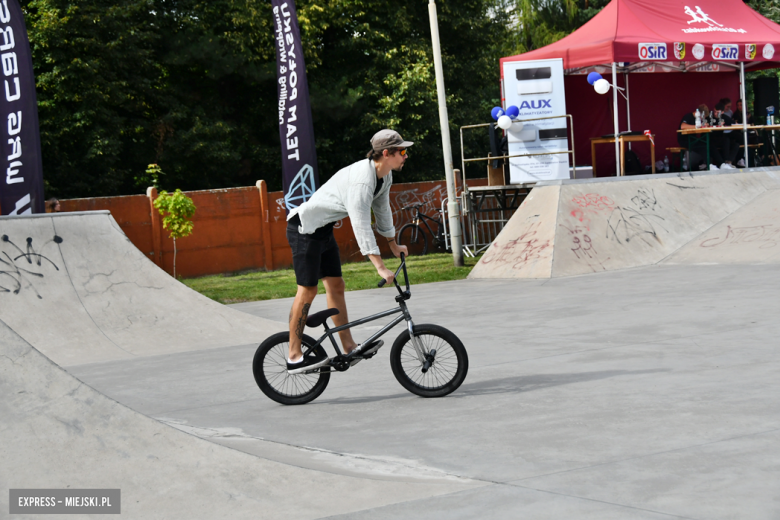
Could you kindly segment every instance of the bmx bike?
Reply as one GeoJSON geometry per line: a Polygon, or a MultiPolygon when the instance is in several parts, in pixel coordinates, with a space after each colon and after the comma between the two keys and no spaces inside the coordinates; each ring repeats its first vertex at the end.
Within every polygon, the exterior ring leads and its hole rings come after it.
{"type": "MultiPolygon", "coordinates": [[[[288,374],[287,361],[289,342],[289,331],[275,334],[264,341],[257,349],[253,361],[253,375],[260,390],[271,399],[285,405],[306,404],[322,394],[327,386],[332,373],[345,371],[359,362],[376,356],[378,339],[395,326],[405,320],[406,328],[396,339],[390,352],[390,363],[394,376],[405,389],[421,397],[442,397],[456,390],[465,379],[468,369],[468,357],[465,347],[455,334],[441,326],[430,324],[415,325],[406,304],[411,295],[405,256],[401,254],[401,263],[395,274],[394,284],[399,294],[394,296],[399,308],[393,308],[331,329],[327,324],[327,318],[339,313],[337,309],[328,309],[309,316],[305,323],[309,327],[324,326],[325,332],[317,341],[307,335],[302,336],[302,348],[304,356],[325,353],[323,343],[326,338],[330,339],[336,354],[326,365],[298,374],[288,374]],[[394,314],[401,314],[365,341],[361,346],[348,354],[342,352],[335,341],[334,333],[394,314]],[[402,290],[397,278],[402,269],[406,288],[402,290]]],[[[384,279],[377,286],[385,286],[384,279]]]]}
{"type": "Polygon", "coordinates": [[[427,229],[433,241],[433,245],[449,251],[445,237],[444,226],[441,219],[442,214],[442,210],[434,210],[439,214],[439,218],[434,218],[423,213],[419,210],[424,204],[417,203],[402,208],[402,211],[410,210],[412,213],[412,220],[400,228],[397,235],[397,243],[408,247],[409,252],[416,255],[425,255],[428,251],[428,239],[426,233],[423,229],[423,226],[427,229]],[[436,224],[436,232],[433,231],[431,224],[436,224]]]}

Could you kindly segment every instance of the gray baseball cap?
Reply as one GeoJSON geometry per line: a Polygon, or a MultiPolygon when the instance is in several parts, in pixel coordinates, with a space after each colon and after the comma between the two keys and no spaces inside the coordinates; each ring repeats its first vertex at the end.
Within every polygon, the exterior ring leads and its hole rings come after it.
{"type": "Polygon", "coordinates": [[[404,141],[398,132],[390,129],[383,129],[378,132],[372,137],[371,142],[373,150],[377,152],[391,148],[407,148],[413,145],[413,142],[404,141]]]}

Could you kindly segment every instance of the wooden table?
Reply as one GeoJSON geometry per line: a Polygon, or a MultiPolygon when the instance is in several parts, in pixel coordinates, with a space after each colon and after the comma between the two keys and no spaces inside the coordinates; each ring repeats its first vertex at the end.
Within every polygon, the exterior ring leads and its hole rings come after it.
{"type": "MultiPolygon", "coordinates": [[[[648,141],[651,143],[651,163],[652,173],[656,174],[655,155],[655,147],[650,137],[646,135],[618,135],[618,142],[620,146],[620,155],[621,167],[619,171],[619,175],[625,175],[625,143],[648,141]]],[[[596,165],[595,144],[602,144],[615,143],[615,136],[608,137],[595,137],[590,139],[591,143],[591,150],[593,173],[593,177],[596,178],[596,165]]],[[[652,134],[653,139],[656,134],[652,134]]]]}
{"type": "MultiPolygon", "coordinates": [[[[706,140],[706,155],[705,159],[708,165],[710,162],[709,152],[710,146],[709,134],[716,131],[741,131],[745,130],[750,131],[767,131],[780,130],[780,125],[750,125],[744,126],[740,124],[736,124],[728,126],[706,127],[683,129],[676,130],[682,135],[687,135],[689,141],[687,150],[691,150],[691,141],[698,141],[704,139],[706,140]]],[[[745,156],[747,167],[748,155],[748,151],[745,149],[745,156]]],[[[691,171],[691,161],[688,160],[689,171],[691,171]]]]}

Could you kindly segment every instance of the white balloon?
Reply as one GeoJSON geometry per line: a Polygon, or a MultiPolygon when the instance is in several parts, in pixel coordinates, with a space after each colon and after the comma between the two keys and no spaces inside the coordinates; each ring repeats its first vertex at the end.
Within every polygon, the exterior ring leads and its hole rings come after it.
{"type": "Polygon", "coordinates": [[[512,121],[510,117],[506,115],[501,115],[497,121],[497,125],[502,129],[506,130],[510,128],[511,125],[512,127],[512,121]]]}
{"type": "Polygon", "coordinates": [[[608,80],[602,78],[598,80],[594,83],[594,88],[597,93],[602,94],[606,94],[609,90],[611,86],[608,80]]]}

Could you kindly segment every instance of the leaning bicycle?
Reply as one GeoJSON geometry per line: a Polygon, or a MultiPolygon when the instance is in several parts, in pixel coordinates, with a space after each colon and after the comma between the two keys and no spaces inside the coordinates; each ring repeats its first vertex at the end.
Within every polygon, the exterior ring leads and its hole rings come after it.
{"type": "MultiPolygon", "coordinates": [[[[289,346],[289,332],[280,332],[266,339],[257,349],[253,361],[253,375],[260,390],[271,399],[285,405],[306,404],[322,394],[328,385],[331,374],[346,371],[360,362],[373,358],[384,343],[379,338],[401,322],[406,321],[406,328],[396,339],[390,351],[390,364],[394,376],[405,389],[421,397],[443,397],[455,391],[465,380],[468,370],[468,358],[465,347],[455,334],[441,326],[430,324],[414,324],[406,303],[411,297],[405,255],[401,254],[401,263],[395,274],[394,284],[399,294],[394,297],[399,306],[334,328],[328,326],[327,319],[339,313],[337,309],[329,309],[310,315],[306,321],[306,327],[324,327],[325,333],[317,340],[304,334],[302,340],[303,356],[325,354],[324,342],[328,338],[336,353],[326,365],[298,374],[289,374],[286,363],[289,346]],[[340,331],[389,316],[399,314],[385,326],[361,344],[360,348],[347,354],[340,350],[333,335],[340,331]],[[403,270],[405,290],[399,285],[397,277],[403,270]]],[[[384,279],[377,286],[385,286],[384,279]]]]}
{"type": "Polygon", "coordinates": [[[442,210],[435,210],[439,214],[439,218],[435,218],[422,213],[419,209],[424,205],[420,203],[416,203],[402,208],[402,212],[408,210],[412,212],[412,217],[411,222],[406,224],[400,228],[396,238],[398,244],[407,246],[410,254],[419,255],[427,255],[429,242],[427,234],[430,234],[434,246],[439,247],[449,252],[450,251],[445,238],[445,228],[441,219],[442,214],[442,210]],[[436,225],[436,232],[433,231],[431,225],[436,225]],[[427,229],[427,233],[423,230],[423,226],[427,229]]]}

